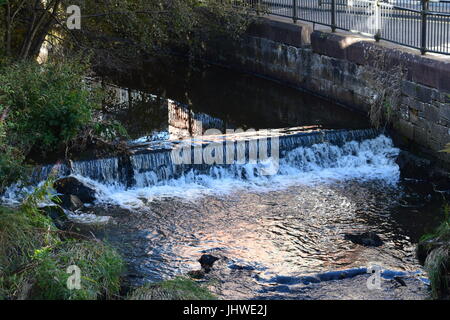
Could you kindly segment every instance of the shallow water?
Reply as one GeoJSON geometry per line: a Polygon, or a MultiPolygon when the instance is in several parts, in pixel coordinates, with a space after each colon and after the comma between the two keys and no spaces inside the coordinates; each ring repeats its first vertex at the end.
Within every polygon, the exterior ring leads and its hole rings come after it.
{"type": "MultiPolygon", "coordinates": [[[[318,284],[304,284],[299,279],[304,276],[371,266],[375,263],[390,271],[401,272],[410,284],[398,298],[427,298],[426,284],[419,279],[425,276],[415,257],[415,244],[421,231],[413,230],[405,217],[412,220],[427,218],[430,227],[437,221],[429,209],[434,205],[430,202],[418,212],[404,213],[404,205],[409,201],[403,185],[389,186],[381,181],[362,182],[347,181],[339,183],[324,183],[293,186],[285,190],[261,193],[243,192],[220,196],[207,196],[192,201],[170,198],[154,199],[139,210],[134,212],[117,208],[96,208],[94,212],[112,215],[116,224],[111,224],[98,234],[121,248],[130,264],[129,277],[134,284],[170,278],[199,268],[198,258],[206,252],[222,258],[208,279],[219,279],[221,284],[212,289],[223,298],[242,298],[247,299],[268,297],[289,299],[306,298],[321,294],[323,298],[343,298],[348,297],[370,298],[370,292],[365,285],[367,278],[364,272],[358,275],[362,282],[355,288],[348,283],[356,284],[356,279],[338,280],[342,286],[325,281],[318,284]],[[380,247],[370,248],[354,244],[343,237],[347,233],[356,233],[374,230],[385,243],[380,247]]],[[[395,298],[395,289],[388,292],[372,292],[374,298],[395,298]]],[[[397,287],[391,280],[382,281],[390,288],[397,287]]]]}

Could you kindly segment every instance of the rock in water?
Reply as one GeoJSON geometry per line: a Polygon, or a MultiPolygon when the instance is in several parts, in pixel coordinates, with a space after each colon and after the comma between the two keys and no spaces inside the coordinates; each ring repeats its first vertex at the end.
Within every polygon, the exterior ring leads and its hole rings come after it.
{"type": "Polygon", "coordinates": [[[394,279],[396,281],[402,286],[406,286],[405,287],[407,286],[406,282],[402,279],[403,278],[399,276],[395,276],[394,279]]]}
{"type": "Polygon", "coordinates": [[[75,211],[83,207],[84,205],[83,203],[77,196],[73,195],[64,195],[60,197],[62,202],[61,205],[62,207],[71,211],[75,211]]]}
{"type": "Polygon", "coordinates": [[[189,277],[193,278],[194,279],[201,279],[205,276],[205,272],[202,270],[192,270],[194,271],[190,271],[187,273],[189,277]]]}
{"type": "Polygon", "coordinates": [[[54,183],[54,187],[58,193],[65,195],[74,195],[78,197],[81,202],[86,203],[93,203],[96,199],[96,194],[95,190],[87,186],[74,177],[65,177],[67,178],[62,178],[58,180],[54,183]]]}
{"type": "Polygon", "coordinates": [[[372,232],[364,232],[366,233],[356,234],[345,234],[345,239],[357,244],[369,247],[377,247],[383,245],[383,241],[381,239],[376,233],[372,232]]]}
{"type": "Polygon", "coordinates": [[[207,273],[210,272],[213,265],[219,258],[211,255],[202,255],[200,259],[198,260],[201,265],[202,269],[207,273]]]}

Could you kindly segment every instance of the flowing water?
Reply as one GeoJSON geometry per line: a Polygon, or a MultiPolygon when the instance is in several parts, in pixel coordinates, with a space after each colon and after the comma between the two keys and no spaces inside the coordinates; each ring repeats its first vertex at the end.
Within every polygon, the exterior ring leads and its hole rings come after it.
{"type": "MultiPolygon", "coordinates": [[[[415,257],[415,246],[420,236],[438,225],[441,199],[424,188],[427,182],[401,179],[396,159],[400,151],[386,134],[370,128],[365,119],[336,105],[265,80],[216,68],[208,67],[187,76],[182,73],[173,78],[191,81],[159,81],[167,97],[190,105],[186,106],[136,91],[118,92],[124,99],[122,106],[110,112],[126,123],[133,139],[129,144],[133,153],[126,162],[118,158],[76,161],[70,166],[62,165],[57,168],[60,176],[72,174],[97,189],[98,202],[76,213],[82,217],[94,215],[112,217],[104,227],[92,229],[96,234],[120,249],[128,263],[127,280],[133,285],[165,279],[199,269],[198,259],[205,253],[221,258],[203,280],[218,297],[252,299],[424,299],[428,297],[427,278],[415,257]],[[310,127],[267,131],[245,135],[243,150],[249,152],[252,139],[276,135],[279,140],[280,159],[275,158],[273,146],[265,162],[218,165],[174,164],[173,152],[184,143],[201,146],[200,151],[218,139],[225,153],[238,150],[238,135],[196,137],[208,129],[241,128],[269,129],[300,126],[310,127]],[[378,247],[367,247],[350,242],[344,235],[368,232],[377,233],[384,244],[378,247]],[[381,289],[369,290],[367,268],[376,264],[383,268],[381,289]],[[274,166],[278,169],[274,175],[263,175],[261,169],[274,166]]],[[[33,178],[36,182],[47,177],[53,166],[45,166],[34,171],[33,178]]],[[[145,79],[133,87],[142,91],[146,85],[155,93],[159,87],[145,79]]],[[[12,187],[2,199],[12,201],[18,197],[12,187]]]]}

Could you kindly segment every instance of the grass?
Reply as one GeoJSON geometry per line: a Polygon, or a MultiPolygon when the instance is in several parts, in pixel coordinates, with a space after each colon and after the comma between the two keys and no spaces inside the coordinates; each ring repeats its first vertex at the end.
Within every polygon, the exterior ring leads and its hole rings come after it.
{"type": "Polygon", "coordinates": [[[432,295],[434,299],[446,299],[450,298],[449,288],[450,278],[450,207],[446,206],[444,210],[445,219],[435,231],[434,233],[423,235],[419,242],[418,249],[419,259],[424,260],[424,265],[429,277],[431,285],[432,295]]]}
{"type": "Polygon", "coordinates": [[[174,279],[164,281],[157,283],[147,284],[133,291],[128,297],[129,300],[215,300],[217,298],[205,288],[188,278],[182,277],[178,277],[174,279]]]}
{"type": "Polygon", "coordinates": [[[427,258],[425,264],[425,268],[427,271],[430,280],[433,298],[438,299],[446,299],[450,298],[449,290],[450,274],[450,245],[448,244],[435,249],[431,252],[427,258]]]}
{"type": "Polygon", "coordinates": [[[124,268],[124,262],[117,252],[106,244],[92,240],[69,239],[69,235],[57,229],[50,218],[38,209],[36,204],[46,195],[42,188],[38,190],[25,201],[20,208],[13,209],[0,207],[0,299],[37,299],[74,300],[113,299],[119,294],[120,286],[120,277],[124,268]],[[71,274],[66,272],[70,265],[77,265],[81,270],[81,290],[69,290],[66,283],[71,274]]]}
{"type": "MultiPolygon", "coordinates": [[[[121,278],[124,268],[124,261],[115,249],[100,241],[89,239],[82,236],[73,239],[73,234],[57,229],[52,220],[42,211],[38,207],[38,203],[49,195],[47,191],[51,181],[41,187],[36,189],[34,193],[28,197],[20,207],[15,209],[0,207],[0,301],[5,299],[12,300],[33,299],[44,300],[78,300],[123,299],[119,295],[121,284],[121,278]],[[69,278],[73,273],[68,272],[68,266],[77,266],[81,272],[81,288],[76,290],[69,290],[67,283],[69,278]]],[[[137,289],[126,298],[133,300],[206,300],[217,299],[207,289],[189,278],[178,277],[171,280],[146,285],[137,289]]]]}
{"type": "Polygon", "coordinates": [[[426,234],[422,236],[419,242],[420,243],[426,242],[432,240],[436,242],[450,242],[450,207],[447,203],[443,209],[444,215],[444,219],[443,221],[437,229],[432,233],[426,234]]]}
{"type": "Polygon", "coordinates": [[[32,297],[34,299],[58,300],[62,299],[67,300],[84,300],[113,299],[118,297],[120,286],[120,276],[123,270],[123,263],[121,258],[115,250],[100,242],[71,240],[65,242],[54,250],[49,250],[45,248],[35,253],[34,260],[38,262],[34,271],[35,275],[35,286],[32,297]],[[67,287],[67,280],[71,274],[66,272],[68,266],[74,265],[81,269],[81,290],[69,290],[67,287]]]}

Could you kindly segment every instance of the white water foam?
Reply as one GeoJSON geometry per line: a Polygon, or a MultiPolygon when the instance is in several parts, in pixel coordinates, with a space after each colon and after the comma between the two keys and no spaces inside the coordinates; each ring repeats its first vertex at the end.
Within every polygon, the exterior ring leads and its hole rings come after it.
{"type": "MultiPolygon", "coordinates": [[[[227,195],[237,192],[265,192],[279,190],[295,185],[308,185],[320,183],[334,183],[347,180],[380,180],[390,185],[398,183],[400,174],[399,167],[394,161],[400,150],[395,148],[391,139],[383,135],[359,142],[353,141],[346,143],[341,147],[327,143],[316,144],[310,147],[300,147],[290,151],[280,160],[280,168],[278,174],[273,176],[261,176],[257,174],[259,164],[234,165],[227,167],[212,166],[207,174],[196,173],[192,170],[178,178],[156,181],[155,174],[152,170],[140,173],[135,171],[136,186],[128,189],[117,182],[112,184],[93,180],[79,174],[72,175],[95,188],[98,196],[98,203],[118,205],[130,209],[138,209],[144,206],[148,202],[156,199],[176,197],[188,200],[194,200],[200,197],[210,195],[227,195]]],[[[25,190],[12,186],[3,196],[2,202],[17,203],[25,190]]]]}
{"type": "Polygon", "coordinates": [[[318,144],[308,147],[300,147],[290,151],[281,159],[279,174],[272,176],[259,176],[255,174],[256,165],[249,164],[240,166],[222,167],[211,167],[208,174],[199,174],[191,171],[179,178],[155,182],[154,175],[152,171],[136,174],[137,187],[127,189],[120,185],[106,185],[81,176],[75,177],[95,187],[98,193],[98,202],[102,204],[112,204],[131,209],[138,209],[144,206],[148,202],[156,199],[176,197],[188,200],[194,200],[205,195],[227,195],[237,192],[265,192],[283,189],[295,185],[309,185],[321,183],[334,183],[353,179],[366,181],[371,180],[380,180],[387,184],[394,185],[399,181],[400,171],[395,159],[400,150],[393,146],[392,140],[383,135],[373,139],[365,140],[361,142],[351,141],[340,147],[326,143],[318,144]]]}

